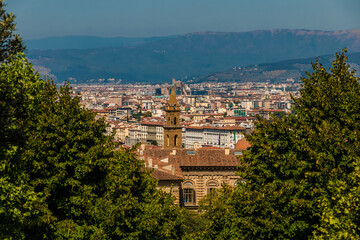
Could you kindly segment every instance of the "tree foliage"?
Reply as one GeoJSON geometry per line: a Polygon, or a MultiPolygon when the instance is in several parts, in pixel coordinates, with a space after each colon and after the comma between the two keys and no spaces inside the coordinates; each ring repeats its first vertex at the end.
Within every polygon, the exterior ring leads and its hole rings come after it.
{"type": "Polygon", "coordinates": [[[143,116],[144,117],[152,117],[152,113],[149,111],[148,111],[144,113],[143,116]]]}
{"type": "Polygon", "coordinates": [[[258,119],[255,134],[247,137],[252,145],[249,151],[244,154],[239,171],[240,177],[246,180],[246,184],[233,190],[225,191],[206,205],[207,211],[205,215],[209,220],[206,231],[202,233],[202,238],[259,239],[358,239],[360,232],[359,218],[360,208],[360,183],[359,179],[360,155],[359,141],[360,127],[360,87],[359,80],[346,62],[345,52],[337,53],[331,69],[327,70],[317,61],[313,66],[314,71],[302,79],[303,87],[300,98],[294,100],[293,110],[297,113],[280,119],[275,117],[270,121],[258,119]]]}
{"type": "Polygon", "coordinates": [[[0,238],[5,239],[10,238],[17,239],[25,238],[25,228],[35,228],[36,225],[48,222],[45,217],[48,213],[42,194],[35,192],[33,188],[27,183],[27,175],[23,172],[24,164],[22,156],[25,150],[26,140],[26,131],[31,115],[36,108],[36,103],[40,100],[36,92],[40,90],[45,83],[39,80],[39,75],[34,74],[30,66],[25,63],[24,55],[17,60],[14,59],[6,64],[1,64],[0,69],[0,170],[0,238]]]}
{"type": "Polygon", "coordinates": [[[1,125],[0,136],[2,143],[0,150],[0,203],[0,238],[5,239],[150,239],[180,238],[182,231],[181,213],[178,206],[173,205],[173,199],[170,194],[157,190],[157,183],[144,168],[143,162],[137,159],[132,150],[115,151],[110,137],[104,135],[106,124],[101,120],[95,120],[94,113],[81,107],[79,97],[73,95],[68,84],[58,89],[52,81],[43,81],[33,70],[22,54],[18,57],[11,59],[0,66],[0,99],[1,125]]]}
{"type": "Polygon", "coordinates": [[[5,7],[4,0],[0,0],[0,63],[5,61],[8,57],[16,55],[19,52],[23,52],[25,49],[23,42],[19,35],[14,33],[15,29],[15,22],[14,24],[15,16],[11,13],[7,13],[5,9],[5,7]]]}
{"type": "Polygon", "coordinates": [[[143,162],[137,159],[132,149],[116,151],[110,137],[104,135],[106,124],[101,120],[95,120],[95,114],[81,107],[79,97],[73,95],[68,85],[59,88],[51,81],[44,81],[34,71],[21,52],[24,48],[20,38],[15,33],[14,15],[6,13],[2,0],[0,0],[0,19],[1,23],[0,42],[0,193],[0,239],[7,239],[177,239],[181,237],[183,229],[180,209],[173,204],[173,199],[170,194],[157,190],[157,183],[144,168],[143,162]]]}

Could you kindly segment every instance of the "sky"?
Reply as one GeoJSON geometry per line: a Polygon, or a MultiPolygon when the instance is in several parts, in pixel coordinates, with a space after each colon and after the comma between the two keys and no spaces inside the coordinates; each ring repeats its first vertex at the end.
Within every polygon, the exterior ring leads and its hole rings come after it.
{"type": "Polygon", "coordinates": [[[360,29],[360,0],[5,0],[6,10],[16,15],[17,32],[25,39],[38,39],[53,36],[63,36],[78,35],[112,37],[138,37],[165,36],[203,31],[236,32],[271,29],[303,29],[337,31],[335,30],[360,29]]]}

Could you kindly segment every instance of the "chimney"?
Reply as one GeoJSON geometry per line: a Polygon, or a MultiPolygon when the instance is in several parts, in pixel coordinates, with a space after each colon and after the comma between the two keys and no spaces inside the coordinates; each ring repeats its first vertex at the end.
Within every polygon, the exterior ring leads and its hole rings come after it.
{"type": "Polygon", "coordinates": [[[140,148],[141,146],[141,150],[143,150],[144,152],[145,148],[146,145],[145,144],[141,144],[140,148]]]}
{"type": "Polygon", "coordinates": [[[194,150],[195,152],[198,148],[199,150],[199,143],[198,142],[194,142],[194,150]]]}
{"type": "Polygon", "coordinates": [[[173,149],[171,153],[169,154],[172,155],[176,155],[176,149],[173,149]]]}
{"type": "Polygon", "coordinates": [[[227,148],[225,148],[225,155],[229,155],[230,154],[230,150],[227,146],[227,148]]]}

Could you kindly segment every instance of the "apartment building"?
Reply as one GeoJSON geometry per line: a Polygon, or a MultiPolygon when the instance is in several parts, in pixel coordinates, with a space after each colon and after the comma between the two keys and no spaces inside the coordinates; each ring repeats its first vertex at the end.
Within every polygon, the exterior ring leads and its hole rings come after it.
{"type": "Polygon", "coordinates": [[[191,148],[197,142],[201,146],[211,146],[223,148],[227,148],[234,149],[236,142],[244,137],[247,130],[246,128],[237,126],[226,126],[222,127],[208,126],[189,126],[185,128],[185,132],[183,138],[183,143],[185,148],[191,148]]]}

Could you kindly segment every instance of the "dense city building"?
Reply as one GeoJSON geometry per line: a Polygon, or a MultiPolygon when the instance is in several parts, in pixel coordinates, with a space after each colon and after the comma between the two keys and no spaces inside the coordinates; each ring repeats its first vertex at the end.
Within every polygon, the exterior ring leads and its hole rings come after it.
{"type": "MultiPolygon", "coordinates": [[[[271,114],[279,117],[290,112],[292,100],[284,84],[277,86],[266,83],[259,84],[251,83],[239,85],[231,83],[197,84],[188,85],[173,79],[172,86],[167,84],[153,86],[149,85],[135,85],[104,87],[106,86],[86,87],[77,86],[75,89],[82,92],[82,102],[84,106],[96,112],[98,119],[103,118],[108,124],[106,135],[114,135],[114,140],[120,145],[126,146],[141,145],[137,150],[138,157],[144,161],[146,167],[153,170],[152,176],[159,180],[159,187],[171,192],[176,198],[175,203],[195,210],[204,196],[224,184],[234,186],[243,183],[236,173],[237,167],[240,163],[238,159],[250,145],[245,138],[246,134],[250,134],[254,129],[254,122],[257,116],[269,119],[271,114]]],[[[296,97],[298,93],[294,91],[292,95],[296,97]]]]}

